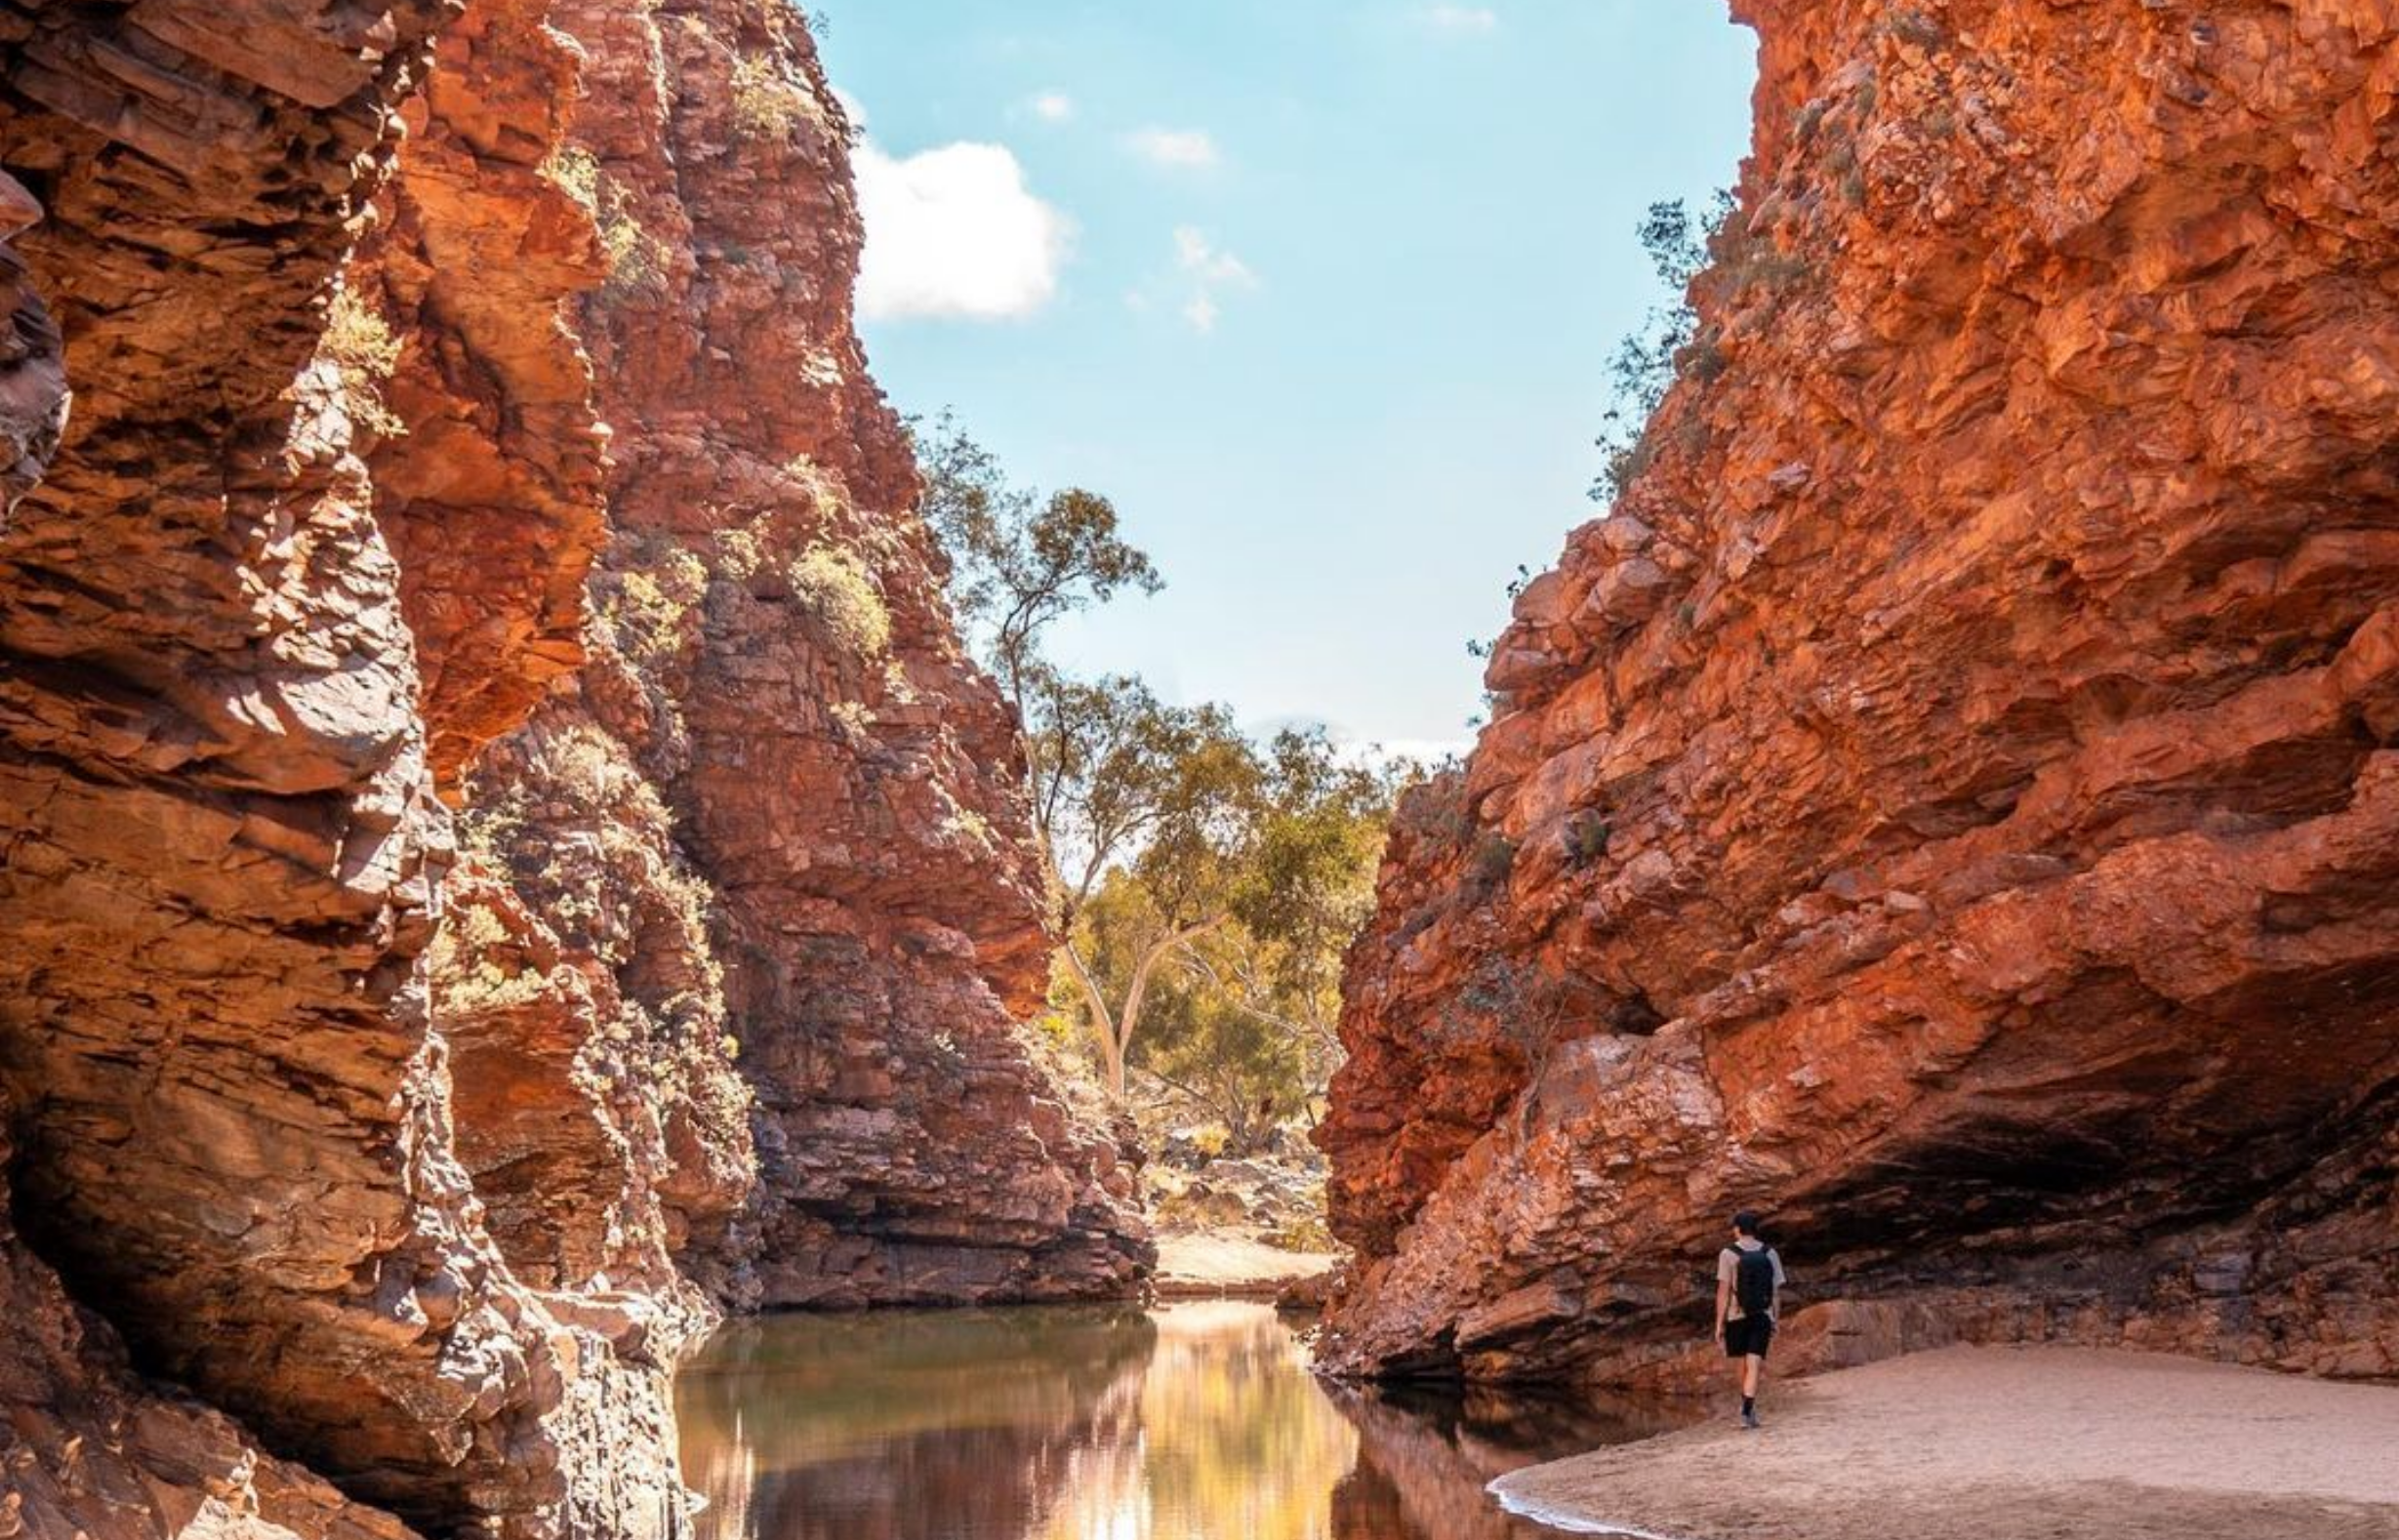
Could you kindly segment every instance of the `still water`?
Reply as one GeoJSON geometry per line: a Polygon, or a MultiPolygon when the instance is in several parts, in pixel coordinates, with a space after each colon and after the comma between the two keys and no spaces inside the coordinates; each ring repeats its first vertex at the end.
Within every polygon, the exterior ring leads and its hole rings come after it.
{"type": "Polygon", "coordinates": [[[1306,1349],[1267,1306],[1210,1302],[1158,1308],[1068,1308],[770,1317],[731,1325],[678,1378],[685,1477],[708,1500],[699,1540],[1521,1540],[1557,1533],[1502,1514],[1483,1489],[1491,1478],[1523,1465],[1663,1430],[1658,1415],[1472,1394],[1389,1396],[1324,1385],[1309,1372],[1306,1349]]]}

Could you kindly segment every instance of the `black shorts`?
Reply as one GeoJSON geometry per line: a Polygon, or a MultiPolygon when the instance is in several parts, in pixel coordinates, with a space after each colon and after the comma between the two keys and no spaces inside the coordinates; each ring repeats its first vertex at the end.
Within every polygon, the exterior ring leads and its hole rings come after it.
{"type": "Polygon", "coordinates": [[[1724,1341],[1727,1357],[1736,1358],[1752,1356],[1764,1357],[1768,1353],[1774,1330],[1774,1322],[1769,1317],[1759,1316],[1730,1319],[1726,1324],[1724,1341]]]}

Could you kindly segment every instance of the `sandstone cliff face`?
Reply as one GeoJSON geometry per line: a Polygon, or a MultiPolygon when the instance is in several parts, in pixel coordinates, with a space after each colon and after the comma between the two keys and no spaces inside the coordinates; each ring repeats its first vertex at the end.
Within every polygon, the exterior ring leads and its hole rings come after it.
{"type": "MultiPolygon", "coordinates": [[[[84,1536],[153,1540],[199,1536],[291,1537],[295,1540],[406,1540],[410,1532],[388,1516],[354,1503],[309,1473],[266,1456],[234,1421],[186,1397],[142,1384],[125,1363],[124,1349],[104,1322],[71,1305],[51,1271],[21,1246],[8,1218],[5,1188],[0,1186],[0,1305],[10,1328],[0,1339],[0,1407],[11,1440],[0,1452],[0,1537],[84,1536]]],[[[0,1125],[0,1158],[8,1154],[4,1125],[0,1125]]]]}
{"type": "Polygon", "coordinates": [[[1011,1034],[1044,944],[996,700],[948,631],[902,438],[865,377],[846,309],[858,240],[841,130],[794,18],[760,5],[672,15],[518,1],[189,6],[159,2],[112,12],[0,11],[0,157],[5,223],[49,207],[0,268],[0,492],[23,496],[0,536],[0,1071],[15,1234],[0,1236],[0,1285],[39,1332],[0,1360],[23,1501],[0,1516],[37,1533],[402,1534],[375,1503],[435,1534],[667,1536],[685,1523],[667,1386],[673,1356],[728,1299],[827,1302],[1101,1292],[1137,1279],[1144,1254],[1112,1144],[1070,1120],[1011,1034]],[[888,631],[873,648],[834,645],[861,612],[888,631]]]}
{"type": "Polygon", "coordinates": [[[1501,703],[1468,768],[1413,799],[1391,845],[1378,919],[1352,958],[1343,1072],[1326,1127],[1336,1227],[1363,1249],[1328,1351],[1348,1370],[1461,1369],[1473,1375],[1670,1374],[1675,1347],[1702,1334],[1710,1259],[1736,1205],[1779,1214],[1804,1302],[1842,1299],[1794,1330],[1823,1362],[1953,1335],[2126,1341],[2349,1375],[2399,1371],[2399,476],[2389,450],[2399,361],[2386,316],[2399,285],[2399,169],[2390,158],[2399,9],[2379,2],[2093,8],[1971,0],[1908,7],[1759,3],[1758,133],[1737,214],[1699,288],[1702,325],[1629,494],[1523,594],[1489,673],[1501,703]]]}
{"type": "MultiPolygon", "coordinates": [[[[712,926],[675,931],[685,968],[630,987],[672,1035],[734,1051],[754,1096],[760,1180],[744,1213],[703,1199],[681,1227],[707,1240],[694,1260],[747,1303],[818,1306],[1118,1296],[1139,1283],[1150,1254],[1116,1143],[1078,1118],[1028,1057],[1014,1026],[1037,1007],[1050,952],[1010,719],[956,639],[941,596],[937,551],[910,511],[918,488],[905,434],[867,375],[850,315],[861,230],[847,165],[848,132],[796,12],[765,0],[657,14],[569,0],[553,18],[588,53],[587,89],[613,107],[579,118],[574,151],[616,273],[581,311],[615,460],[593,667],[532,729],[553,745],[580,734],[591,775],[633,774],[657,790],[712,926]]],[[[518,871],[558,844],[536,817],[510,832],[518,871]]],[[[477,782],[476,797],[503,806],[522,780],[497,773],[477,782]]],[[[578,774],[572,754],[547,753],[551,773],[578,774]]]]}
{"type": "Polygon", "coordinates": [[[19,246],[62,325],[76,411],[48,479],[17,507],[0,552],[0,791],[11,838],[0,887],[0,1061],[19,1139],[12,1176],[20,1224],[78,1298],[102,1310],[141,1358],[369,1496],[425,1515],[536,1515],[562,1505],[563,1361],[577,1351],[500,1265],[449,1146],[442,1042],[427,1031],[419,967],[450,831],[427,779],[417,663],[337,362],[321,353],[336,275],[389,156],[393,107],[421,83],[441,7],[280,7],[235,17],[163,5],[103,16],[44,10],[11,34],[0,159],[41,191],[51,214],[19,246]]]}

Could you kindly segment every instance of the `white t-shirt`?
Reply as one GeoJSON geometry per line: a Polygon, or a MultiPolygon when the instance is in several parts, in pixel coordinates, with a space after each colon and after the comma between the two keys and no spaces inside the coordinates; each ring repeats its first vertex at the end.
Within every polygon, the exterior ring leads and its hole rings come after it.
{"type": "MultiPolygon", "coordinates": [[[[1784,1269],[1777,1252],[1758,1240],[1745,1238],[1721,1251],[1718,1264],[1718,1277],[1721,1284],[1731,1287],[1736,1284],[1739,1258],[1741,1254],[1764,1250],[1772,1266],[1774,1285],[1778,1301],[1779,1290],[1786,1282],[1784,1269]]],[[[1731,1320],[1743,1319],[1745,1315],[1736,1292],[1730,1298],[1727,1319],[1731,1320]]],[[[1769,1309],[1767,1314],[1769,1319],[1775,1319],[1775,1310],[1769,1309]]]]}

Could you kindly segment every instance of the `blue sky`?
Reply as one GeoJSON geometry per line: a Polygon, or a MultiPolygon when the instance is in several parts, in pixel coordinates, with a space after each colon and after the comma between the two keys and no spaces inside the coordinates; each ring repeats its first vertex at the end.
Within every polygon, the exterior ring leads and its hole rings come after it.
{"type": "Polygon", "coordinates": [[[875,373],[903,412],[950,406],[1026,482],[1107,493],[1170,585],[1061,630],[1059,652],[1085,669],[1137,669],[1175,700],[1223,699],[1252,727],[1318,719],[1353,740],[1410,746],[1459,741],[1480,706],[1479,669],[1464,644],[1500,628],[1516,564],[1543,568],[1586,517],[1608,354],[1660,297],[1632,232],[1646,204],[1729,184],[1745,147],[1754,44],[1708,0],[1492,0],[1488,6],[1394,0],[821,0],[832,78],[868,119],[860,171],[870,219],[863,324],[875,373]]]}

